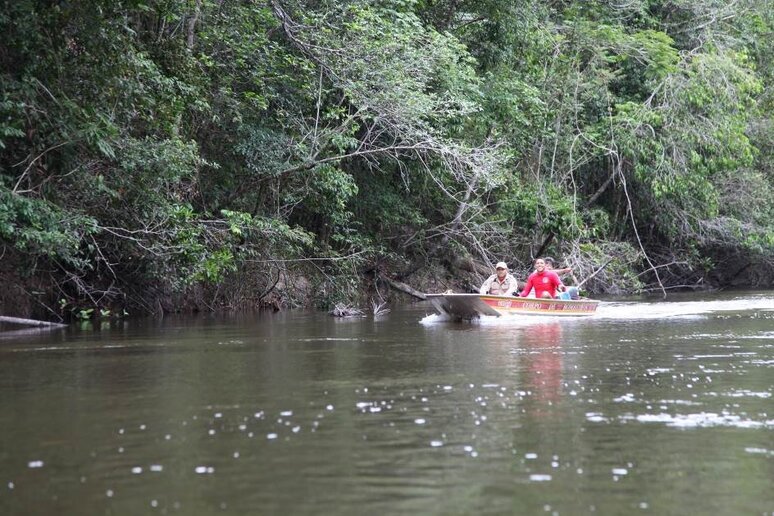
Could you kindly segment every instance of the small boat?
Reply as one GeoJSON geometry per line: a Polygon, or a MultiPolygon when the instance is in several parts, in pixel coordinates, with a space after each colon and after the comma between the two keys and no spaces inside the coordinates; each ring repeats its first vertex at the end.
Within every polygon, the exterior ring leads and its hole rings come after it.
{"type": "Polygon", "coordinates": [[[594,314],[600,301],[585,299],[543,299],[524,297],[489,295],[458,293],[446,293],[444,294],[426,294],[427,298],[439,312],[456,319],[472,319],[482,315],[493,316],[520,315],[578,316],[589,316],[594,314]]]}

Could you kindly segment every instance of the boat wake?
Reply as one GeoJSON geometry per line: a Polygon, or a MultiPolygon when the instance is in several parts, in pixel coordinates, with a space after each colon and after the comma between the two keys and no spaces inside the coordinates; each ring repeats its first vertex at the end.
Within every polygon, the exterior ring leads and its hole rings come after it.
{"type": "Polygon", "coordinates": [[[601,319],[651,319],[674,318],[700,318],[724,312],[740,312],[759,311],[774,312],[774,298],[768,297],[745,297],[736,299],[705,301],[687,301],[633,302],[601,302],[594,318],[601,319]]]}

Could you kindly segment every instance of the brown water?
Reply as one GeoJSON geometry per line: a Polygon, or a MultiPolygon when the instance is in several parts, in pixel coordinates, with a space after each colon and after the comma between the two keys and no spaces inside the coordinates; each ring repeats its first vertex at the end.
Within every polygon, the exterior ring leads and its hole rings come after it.
{"type": "Polygon", "coordinates": [[[228,318],[168,318],[161,321],[135,321],[0,339],[0,514],[571,514],[774,514],[774,292],[685,297],[667,302],[604,302],[596,316],[584,319],[487,319],[471,324],[444,322],[425,303],[399,308],[383,318],[335,319],[320,313],[299,312],[228,318]]]}

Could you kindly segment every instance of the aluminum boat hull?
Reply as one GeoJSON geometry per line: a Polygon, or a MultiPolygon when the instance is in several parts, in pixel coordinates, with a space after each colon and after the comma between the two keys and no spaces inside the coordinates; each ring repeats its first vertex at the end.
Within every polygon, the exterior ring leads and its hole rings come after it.
{"type": "Polygon", "coordinates": [[[428,294],[427,298],[439,312],[457,319],[472,319],[483,315],[492,316],[505,316],[520,315],[537,316],[541,315],[556,316],[589,316],[595,314],[599,301],[586,299],[574,300],[525,298],[521,297],[455,293],[448,294],[428,294]]]}

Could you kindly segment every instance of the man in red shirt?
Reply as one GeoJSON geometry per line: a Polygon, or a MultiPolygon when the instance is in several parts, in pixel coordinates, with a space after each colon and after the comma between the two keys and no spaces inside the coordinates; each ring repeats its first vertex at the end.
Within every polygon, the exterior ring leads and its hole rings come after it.
{"type": "Polygon", "coordinates": [[[558,275],[554,272],[546,268],[546,263],[541,257],[535,260],[535,271],[529,277],[524,289],[519,296],[523,297],[527,297],[533,287],[534,288],[536,298],[555,298],[557,290],[563,291],[565,288],[558,275]]]}

